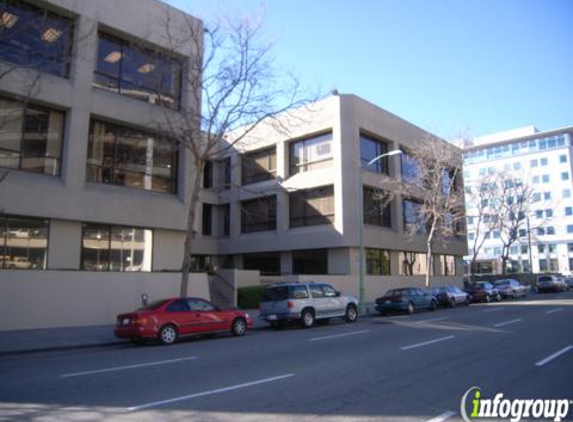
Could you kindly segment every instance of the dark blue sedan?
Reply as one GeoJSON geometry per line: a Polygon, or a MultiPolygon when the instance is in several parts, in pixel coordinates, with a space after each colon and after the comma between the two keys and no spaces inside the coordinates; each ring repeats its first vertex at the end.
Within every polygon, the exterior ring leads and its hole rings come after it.
{"type": "Polygon", "coordinates": [[[420,309],[429,309],[433,311],[437,308],[437,301],[435,297],[429,293],[419,288],[409,287],[411,288],[401,288],[389,290],[384,296],[376,299],[376,304],[375,308],[380,314],[384,315],[393,311],[402,311],[411,314],[420,309]]]}

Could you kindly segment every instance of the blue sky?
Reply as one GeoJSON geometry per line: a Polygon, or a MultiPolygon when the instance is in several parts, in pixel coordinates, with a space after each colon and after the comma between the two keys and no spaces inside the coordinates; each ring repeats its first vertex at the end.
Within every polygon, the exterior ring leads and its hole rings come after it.
{"type": "Polygon", "coordinates": [[[221,14],[266,15],[265,29],[270,37],[279,38],[274,53],[279,64],[295,71],[304,85],[319,85],[325,92],[335,87],[342,93],[353,93],[426,129],[448,138],[460,131],[468,130],[475,136],[533,124],[542,131],[573,124],[573,0],[258,0],[170,0],[169,3],[208,22],[221,14]]]}

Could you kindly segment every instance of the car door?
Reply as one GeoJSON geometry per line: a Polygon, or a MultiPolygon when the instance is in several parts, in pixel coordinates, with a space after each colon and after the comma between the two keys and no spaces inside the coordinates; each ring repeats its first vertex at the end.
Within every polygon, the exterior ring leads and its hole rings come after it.
{"type": "Polygon", "coordinates": [[[189,305],[186,299],[178,299],[169,304],[166,310],[166,322],[173,323],[178,327],[179,333],[181,335],[189,334],[195,332],[196,328],[200,323],[200,317],[193,312],[190,311],[189,305]]]}
{"type": "Polygon", "coordinates": [[[213,304],[204,300],[196,298],[188,299],[190,310],[199,319],[199,323],[195,327],[195,332],[202,333],[221,331],[228,329],[231,323],[229,314],[218,310],[218,308],[213,304]]]}
{"type": "Polygon", "coordinates": [[[327,315],[329,306],[329,298],[327,298],[323,289],[322,285],[318,284],[310,284],[309,289],[311,294],[313,306],[315,310],[315,317],[323,317],[327,315]]]}
{"type": "Polygon", "coordinates": [[[344,315],[345,311],[345,305],[339,293],[330,285],[324,284],[322,286],[325,296],[328,300],[328,305],[327,314],[331,316],[339,316],[344,315]]]}

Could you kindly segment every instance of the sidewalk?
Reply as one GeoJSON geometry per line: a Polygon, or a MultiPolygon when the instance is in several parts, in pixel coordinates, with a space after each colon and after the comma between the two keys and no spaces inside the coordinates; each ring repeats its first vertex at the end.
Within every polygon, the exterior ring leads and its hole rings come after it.
{"type": "MultiPolygon", "coordinates": [[[[114,325],[101,325],[97,326],[20,330],[10,331],[0,331],[0,356],[27,353],[38,353],[52,351],[61,351],[71,349],[76,349],[119,346],[129,344],[129,340],[118,339],[113,334],[114,325]]],[[[250,315],[254,322],[253,329],[257,330],[269,327],[266,322],[259,320],[259,309],[245,310],[250,315]]],[[[368,310],[371,315],[373,306],[369,306],[368,310]]]]}
{"type": "MultiPolygon", "coordinates": [[[[130,344],[128,340],[119,339],[115,337],[113,331],[114,325],[101,325],[97,326],[21,330],[7,331],[0,331],[0,356],[5,355],[13,355],[23,353],[33,353],[71,349],[90,348],[112,346],[118,346],[124,344],[130,344]]],[[[259,329],[268,327],[268,324],[258,319],[259,312],[257,308],[253,310],[247,310],[254,323],[253,329],[259,329]]]]}

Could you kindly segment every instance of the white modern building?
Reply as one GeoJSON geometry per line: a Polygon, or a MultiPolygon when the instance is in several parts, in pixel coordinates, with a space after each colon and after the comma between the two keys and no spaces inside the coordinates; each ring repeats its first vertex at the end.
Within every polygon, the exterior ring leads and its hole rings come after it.
{"type": "MultiPolygon", "coordinates": [[[[510,249],[510,270],[517,272],[555,272],[570,275],[573,271],[573,240],[572,155],[573,127],[544,131],[540,131],[530,126],[477,138],[464,148],[464,180],[466,188],[473,188],[490,175],[502,172],[527,185],[533,190],[531,210],[525,217],[528,224],[523,224],[518,234],[518,240],[510,249]]],[[[478,256],[476,272],[483,274],[497,274],[501,272],[501,262],[502,244],[499,239],[499,232],[493,231],[488,234],[478,256]]],[[[476,239],[475,221],[473,217],[476,206],[474,197],[467,195],[466,200],[468,215],[468,242],[470,252],[476,239]]]]}
{"type": "MultiPolygon", "coordinates": [[[[7,35],[0,39],[0,68],[18,67],[0,80],[0,169],[6,175],[0,186],[0,330],[112,323],[116,313],[138,306],[142,293],[154,298],[178,295],[186,216],[191,205],[198,206],[194,262],[189,294],[221,300],[243,285],[287,281],[329,281],[345,292],[359,295],[359,246],[365,246],[365,297],[368,302],[392,287],[424,285],[425,239],[404,237],[405,228],[414,221],[415,198],[396,198],[383,209],[377,197],[383,176],[399,179],[413,170],[407,156],[429,133],[353,95],[333,95],[317,103],[301,123],[279,133],[262,124],[244,142],[205,168],[200,204],[191,204],[186,194],[193,172],[190,156],[154,131],[153,123],[169,107],[174,115],[182,110],[198,109],[182,76],[185,61],[197,54],[192,48],[195,43],[185,43],[181,50],[172,51],[165,32],[165,15],[169,15],[171,24],[189,23],[201,34],[201,22],[156,0],[79,2],[64,0],[45,2],[5,1],[0,24],[7,35]],[[369,160],[394,149],[403,153],[383,159],[365,168],[369,160]],[[39,70],[40,77],[31,91],[29,83],[39,70]],[[363,200],[363,217],[358,213],[363,200]]],[[[461,262],[467,251],[465,235],[436,245],[435,283],[461,284],[461,262]]]]}

